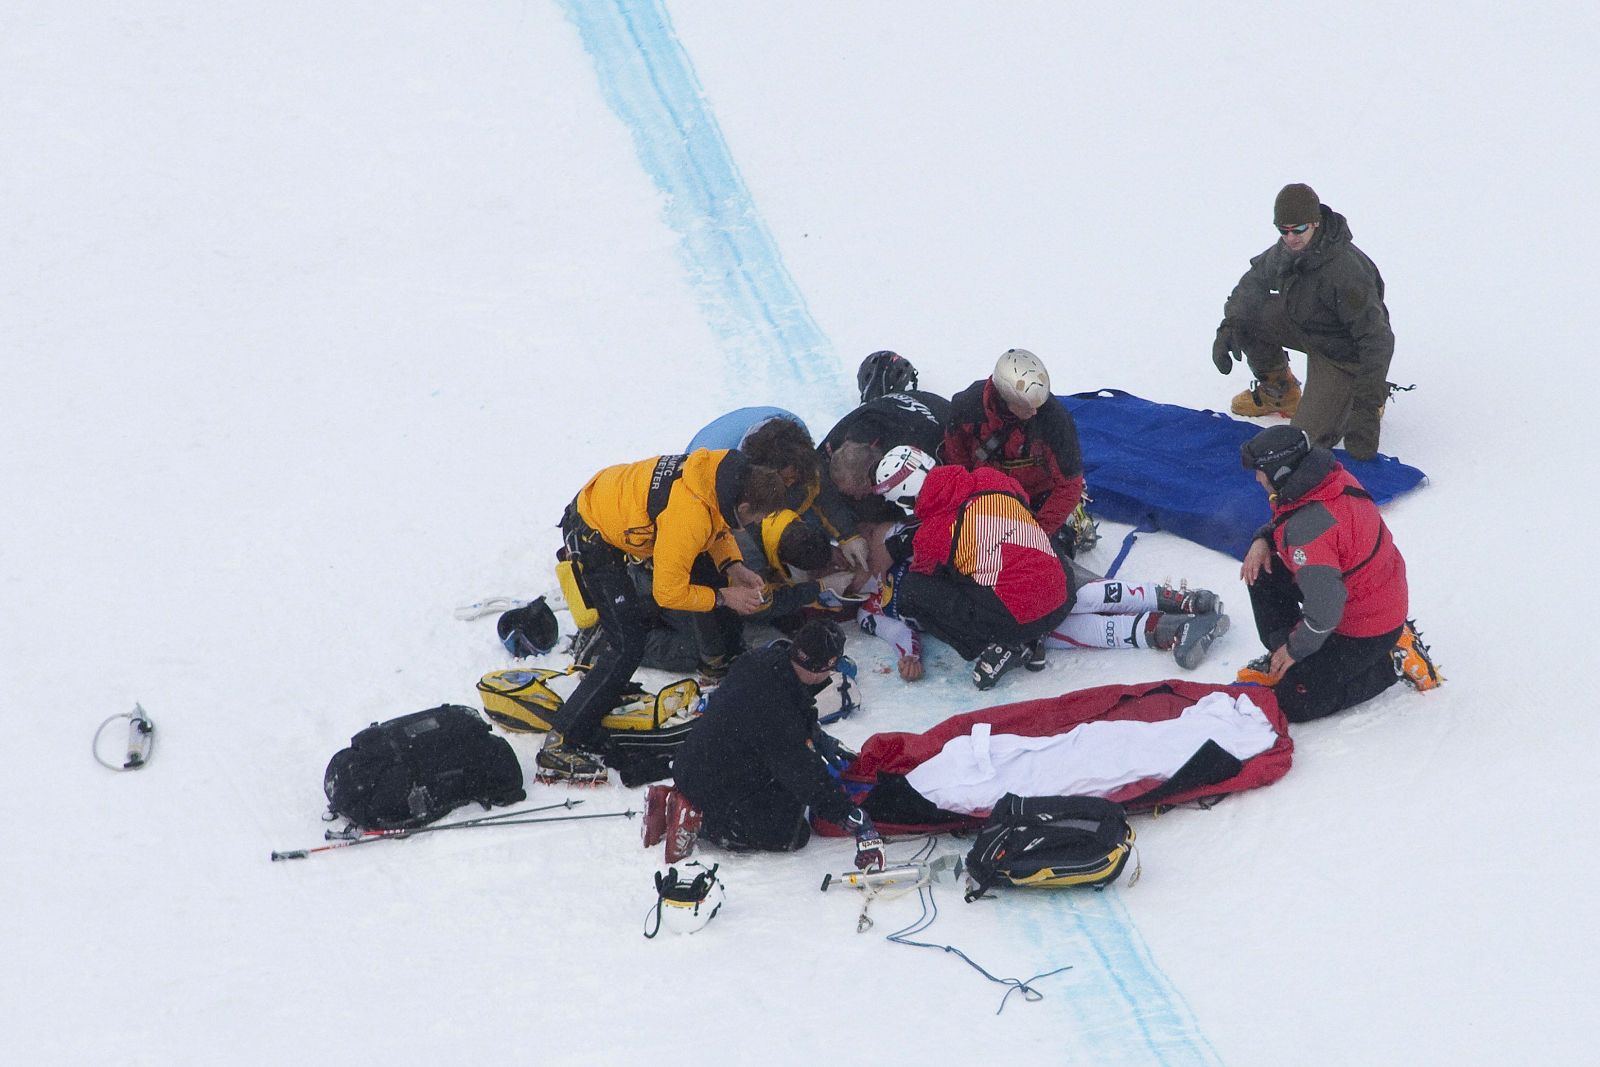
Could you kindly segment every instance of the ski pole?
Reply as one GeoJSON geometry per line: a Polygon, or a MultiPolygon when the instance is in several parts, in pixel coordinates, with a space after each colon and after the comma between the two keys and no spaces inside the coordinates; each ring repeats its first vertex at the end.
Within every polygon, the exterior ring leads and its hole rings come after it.
{"type": "Polygon", "coordinates": [[[343,841],[332,844],[306,849],[283,851],[275,850],[271,852],[271,861],[289,860],[307,858],[312,854],[369,843],[382,839],[377,837],[370,837],[343,841]]]}
{"type": "MultiPolygon", "coordinates": [[[[287,851],[273,851],[270,858],[274,861],[306,858],[311,854],[389,839],[400,839],[419,833],[440,830],[478,828],[489,828],[503,826],[620,817],[631,818],[637,813],[630,809],[623,812],[554,816],[523,819],[506,819],[498,821],[474,821],[435,827],[425,827],[417,830],[377,831],[353,840],[342,840],[331,844],[310,849],[287,851]]],[[[552,805],[560,808],[566,805],[552,805]]]]}
{"type": "MultiPolygon", "coordinates": [[[[569,815],[522,819],[509,819],[499,822],[487,824],[488,827],[571,821],[620,817],[631,819],[637,813],[630,809],[622,812],[599,813],[580,815],[569,815]]],[[[478,828],[486,825],[481,823],[469,823],[435,828],[436,829],[455,829],[478,828]]]]}
{"type": "MultiPolygon", "coordinates": [[[[489,818],[407,830],[375,831],[364,832],[363,841],[380,837],[403,838],[430,832],[476,828],[492,828],[502,826],[561,821],[617,817],[631,818],[636,812],[629,810],[624,812],[601,813],[584,815],[553,816],[537,818],[499,818],[495,821],[489,818]]],[[[582,801],[570,801],[563,804],[551,805],[550,808],[570,807],[582,801]]],[[[546,808],[533,810],[550,810],[546,808]]]]}
{"type": "Polygon", "coordinates": [[[520,809],[433,826],[410,828],[325,830],[324,839],[329,841],[350,840],[381,836],[405,836],[495,822],[515,817],[556,809],[569,809],[584,802],[580,799],[569,799],[560,803],[520,809]]]}

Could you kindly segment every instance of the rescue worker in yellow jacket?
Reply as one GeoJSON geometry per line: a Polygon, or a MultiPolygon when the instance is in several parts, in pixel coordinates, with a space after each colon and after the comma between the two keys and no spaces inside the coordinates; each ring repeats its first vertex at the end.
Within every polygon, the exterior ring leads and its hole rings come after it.
{"type": "Polygon", "coordinates": [[[656,607],[703,613],[722,605],[743,616],[764,608],[763,579],[744,564],[732,530],[757,522],[782,506],[785,486],[778,472],[752,465],[738,450],[700,450],[683,455],[666,455],[606,468],[594,476],[581,490],[562,516],[563,556],[576,564],[578,585],[587,603],[598,613],[604,638],[588,672],[554,717],[554,728],[537,757],[538,776],[546,780],[595,780],[604,768],[591,752],[602,740],[600,722],[612,709],[641,661],[653,613],[639,586],[646,588],[656,607]],[[722,589],[694,583],[690,568],[702,552],[709,556],[727,583],[722,589]],[[629,567],[649,566],[650,581],[636,586],[629,567]]]}

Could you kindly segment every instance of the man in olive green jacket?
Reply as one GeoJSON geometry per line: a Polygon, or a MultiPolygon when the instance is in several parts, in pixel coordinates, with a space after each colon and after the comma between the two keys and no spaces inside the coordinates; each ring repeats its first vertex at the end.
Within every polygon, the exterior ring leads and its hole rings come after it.
{"type": "Polygon", "coordinates": [[[1334,447],[1342,438],[1351,457],[1370,460],[1378,451],[1380,421],[1388,394],[1387,376],[1394,345],[1381,275],[1372,261],[1353,244],[1346,218],[1324,205],[1308,185],[1288,184],[1278,193],[1273,213],[1280,240],[1255,258],[1228,299],[1213,349],[1214,364],[1226,375],[1236,360],[1246,358],[1257,381],[1233,399],[1232,412],[1253,417],[1276,413],[1291,417],[1293,426],[1306,430],[1315,446],[1334,447]],[[1289,367],[1285,347],[1307,353],[1307,375],[1303,392],[1289,367]]]}

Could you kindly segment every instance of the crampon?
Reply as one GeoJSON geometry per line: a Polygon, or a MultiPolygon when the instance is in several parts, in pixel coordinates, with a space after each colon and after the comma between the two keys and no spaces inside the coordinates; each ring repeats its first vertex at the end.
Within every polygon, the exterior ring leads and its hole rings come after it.
{"type": "Polygon", "coordinates": [[[564,785],[584,788],[606,786],[609,782],[609,771],[603,767],[597,772],[586,774],[572,774],[540,768],[534,773],[536,782],[548,785],[564,785]]]}
{"type": "Polygon", "coordinates": [[[1436,687],[1445,680],[1439,667],[1431,658],[1429,647],[1422,642],[1413,620],[1407,619],[1392,654],[1397,674],[1418,691],[1425,691],[1436,687]]]}
{"type": "Polygon", "coordinates": [[[1282,673],[1273,673],[1271,667],[1271,654],[1264,654],[1255,658],[1237,672],[1236,679],[1237,684],[1253,684],[1267,686],[1275,685],[1282,677],[1282,673]]]}
{"type": "Polygon", "coordinates": [[[598,759],[579,748],[565,742],[561,735],[551,732],[535,759],[535,780],[545,784],[565,784],[579,786],[597,786],[606,784],[609,780],[607,768],[598,759]]]}
{"type": "Polygon", "coordinates": [[[1098,544],[1100,537],[1098,522],[1093,519],[1086,510],[1085,504],[1093,502],[1086,492],[1068,519],[1068,524],[1071,528],[1075,551],[1074,556],[1083,555],[1090,551],[1098,544]]]}

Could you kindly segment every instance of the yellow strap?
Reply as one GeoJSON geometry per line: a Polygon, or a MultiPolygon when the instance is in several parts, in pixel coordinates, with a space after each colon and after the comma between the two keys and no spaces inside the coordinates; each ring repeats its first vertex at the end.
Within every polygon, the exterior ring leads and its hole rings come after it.
{"type": "Polygon", "coordinates": [[[787,576],[787,570],[782,563],[779,552],[779,544],[783,533],[789,525],[798,519],[798,513],[789,509],[781,509],[762,520],[760,531],[762,547],[769,569],[778,576],[787,576]]]}

